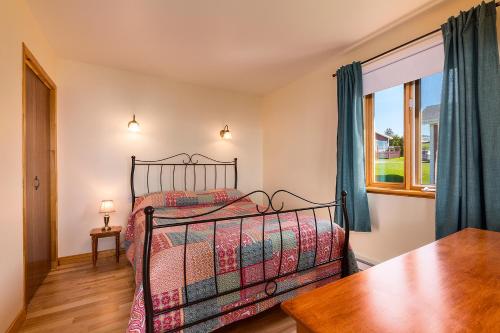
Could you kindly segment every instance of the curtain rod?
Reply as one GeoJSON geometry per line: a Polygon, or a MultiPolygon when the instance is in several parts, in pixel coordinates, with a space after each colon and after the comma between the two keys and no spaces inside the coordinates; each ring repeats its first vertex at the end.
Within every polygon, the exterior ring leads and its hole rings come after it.
{"type": "MultiPolygon", "coordinates": [[[[361,62],[362,65],[369,62],[388,54],[399,49],[411,44],[419,40],[427,37],[440,31],[441,31],[441,28],[439,28],[434,30],[411,40],[381,53],[368,59],[361,62]]],[[[496,7],[500,7],[500,2],[496,2],[496,7]]],[[[331,77],[337,77],[336,73],[335,73],[331,75],[333,76],[331,77]]]]}

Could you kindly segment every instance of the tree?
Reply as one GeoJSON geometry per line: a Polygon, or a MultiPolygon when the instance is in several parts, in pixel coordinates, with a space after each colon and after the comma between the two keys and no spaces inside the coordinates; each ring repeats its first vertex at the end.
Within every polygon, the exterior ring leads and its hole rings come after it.
{"type": "Polygon", "coordinates": [[[404,138],[396,134],[394,134],[389,142],[390,146],[399,147],[400,147],[401,155],[402,156],[404,156],[404,138]]]}
{"type": "Polygon", "coordinates": [[[393,136],[394,134],[393,130],[391,128],[387,128],[384,133],[385,135],[389,136],[393,136]]]}

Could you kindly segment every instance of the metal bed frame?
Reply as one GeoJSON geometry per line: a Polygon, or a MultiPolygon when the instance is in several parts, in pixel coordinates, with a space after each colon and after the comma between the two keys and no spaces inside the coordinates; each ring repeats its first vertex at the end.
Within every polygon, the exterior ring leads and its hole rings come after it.
{"type": "MultiPolygon", "coordinates": [[[[260,285],[265,284],[264,291],[266,296],[230,309],[183,325],[166,332],[176,332],[255,304],[306,286],[339,275],[343,278],[349,274],[348,252],[349,246],[349,220],[346,207],[346,191],[342,192],[340,200],[326,203],[319,203],[311,201],[286,190],[279,190],[270,195],[261,190],[257,190],[205,213],[180,218],[155,216],[153,207],[149,206],[144,209],[145,215],[145,234],[143,254],[143,280],[146,333],[154,332],[154,317],[158,316],[219,297],[260,285]],[[217,253],[216,244],[217,223],[221,221],[239,220],[239,276],[242,277],[242,232],[244,219],[262,217],[262,256],[263,278],[258,281],[235,288],[221,292],[218,288],[216,257],[217,253]],[[153,230],[180,226],[184,226],[184,258],[183,263],[184,303],[177,306],[157,311],[153,307],[150,280],[150,265],[153,230]],[[190,301],[188,296],[186,262],[189,226],[202,223],[213,225],[213,236],[212,240],[215,290],[213,295],[190,301]],[[282,274],[283,248],[283,238],[280,215],[287,213],[295,214],[298,226],[298,258],[295,270],[282,274]],[[266,276],[265,243],[265,218],[271,214],[277,217],[280,233],[280,257],[277,276],[266,276]],[[301,233],[298,212],[311,211],[314,218],[316,236],[314,258],[310,266],[299,269],[299,265],[301,253],[301,233]],[[326,276],[294,287],[279,291],[276,279],[311,270],[341,260],[341,271],[330,274],[326,276]],[[318,225],[316,209],[328,209],[331,230],[330,239],[330,252],[328,260],[316,264],[316,257],[318,250],[318,225]],[[264,206],[256,206],[257,213],[251,214],[217,218],[210,215],[255,194],[261,194],[266,202],[264,206]],[[334,222],[331,211],[332,206],[341,208],[344,219],[344,244],[339,257],[332,258],[334,222]],[[312,205],[307,207],[285,210],[283,201],[278,209],[274,203],[278,194],[285,194],[312,205]],[[169,224],[153,223],[153,221],[161,222],[163,220],[169,224]]],[[[237,158],[229,162],[219,161],[201,154],[190,154],[182,153],[158,160],[150,161],[138,160],[132,155],[131,181],[132,207],[133,209],[136,197],[134,182],[135,171],[139,167],[146,167],[146,181],[147,193],[150,193],[149,179],[151,171],[159,168],[160,178],[160,189],[164,190],[162,177],[166,168],[171,168],[172,189],[175,189],[176,169],[183,168],[184,190],[188,189],[187,180],[189,167],[193,169],[194,185],[191,189],[196,190],[196,168],[203,168],[203,189],[207,190],[207,169],[214,168],[214,188],[218,186],[217,179],[218,169],[224,169],[224,188],[228,183],[227,166],[234,167],[234,187],[236,190],[238,177],[237,168],[237,158]],[[181,162],[172,162],[177,158],[182,158],[181,162]]]]}

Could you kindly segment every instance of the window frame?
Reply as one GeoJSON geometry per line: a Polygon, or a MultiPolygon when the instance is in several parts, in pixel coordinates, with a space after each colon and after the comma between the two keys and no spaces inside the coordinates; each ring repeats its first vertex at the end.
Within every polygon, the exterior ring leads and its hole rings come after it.
{"type": "Polygon", "coordinates": [[[386,182],[377,182],[375,179],[375,163],[374,146],[375,142],[374,115],[374,93],[364,96],[365,146],[365,156],[366,188],[368,193],[376,193],[431,198],[435,198],[435,192],[424,191],[424,187],[434,187],[434,185],[420,185],[421,140],[416,139],[420,137],[421,129],[420,118],[421,114],[420,107],[420,79],[404,83],[404,131],[403,135],[404,139],[404,180],[402,183],[386,182]]]}

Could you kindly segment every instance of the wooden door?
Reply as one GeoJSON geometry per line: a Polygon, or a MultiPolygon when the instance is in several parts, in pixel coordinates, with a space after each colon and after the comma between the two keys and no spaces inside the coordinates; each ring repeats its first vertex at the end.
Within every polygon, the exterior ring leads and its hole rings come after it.
{"type": "Polygon", "coordinates": [[[50,270],[51,266],[51,234],[50,209],[50,90],[30,68],[26,65],[25,88],[25,173],[25,219],[26,237],[25,241],[26,275],[26,301],[27,304],[50,270]]]}

